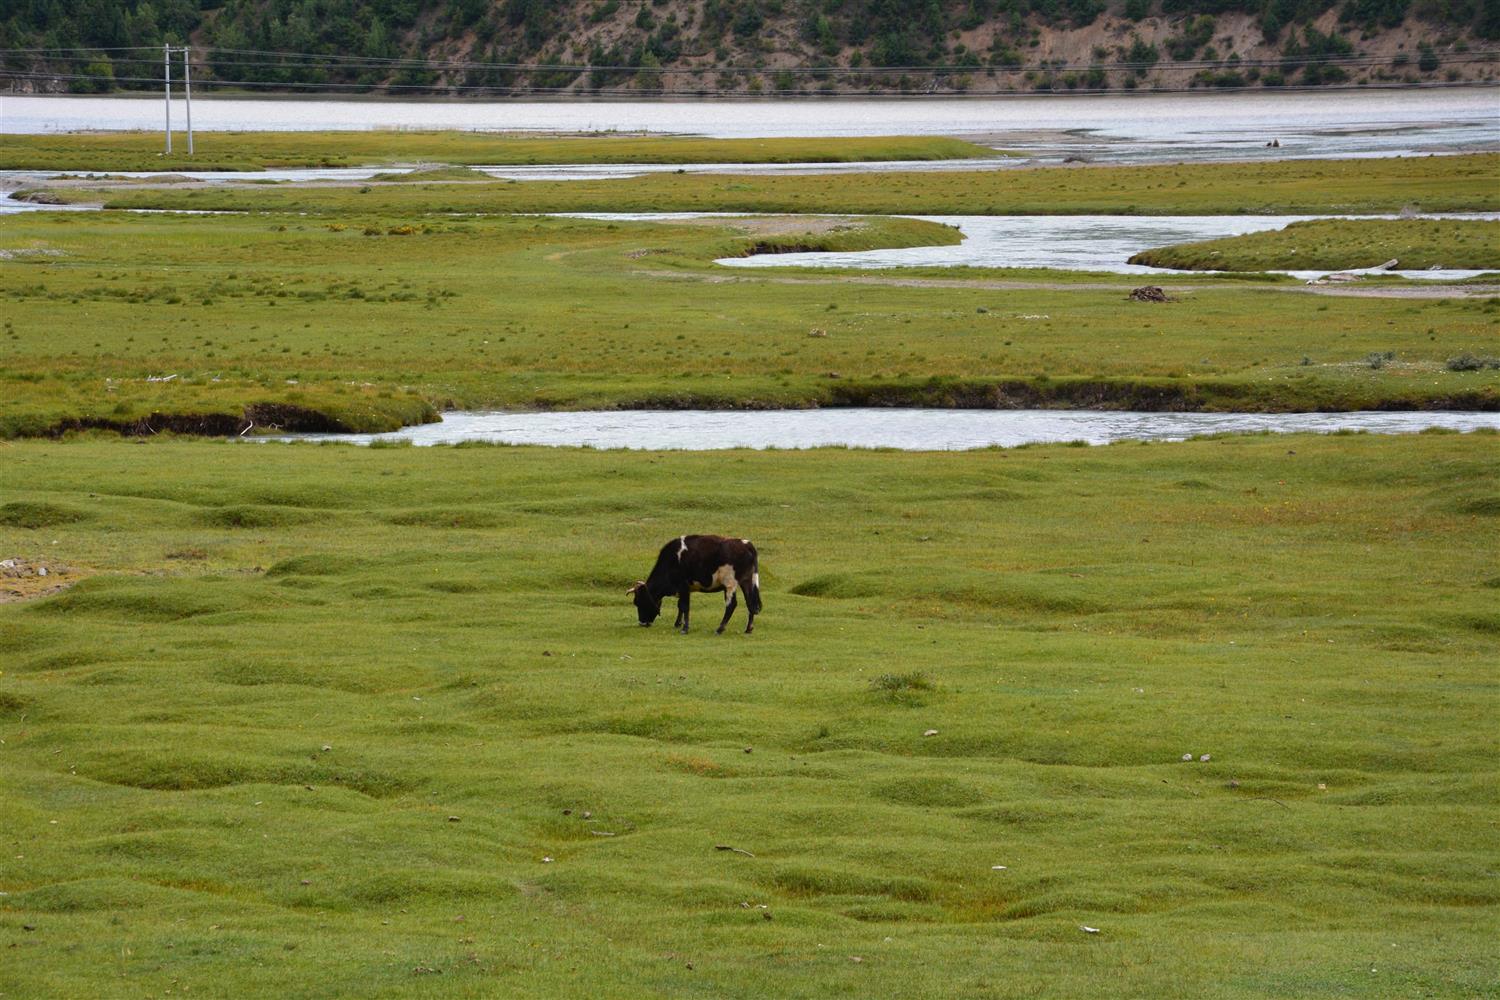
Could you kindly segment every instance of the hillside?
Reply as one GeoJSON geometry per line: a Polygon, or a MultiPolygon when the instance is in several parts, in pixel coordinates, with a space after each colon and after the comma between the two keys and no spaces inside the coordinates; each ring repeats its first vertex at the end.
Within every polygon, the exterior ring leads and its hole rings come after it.
{"type": "Polygon", "coordinates": [[[85,0],[0,0],[0,85],[21,92],[97,92],[157,85],[162,41],[194,45],[195,83],[248,89],[383,90],[393,93],[779,94],[1161,89],[1494,81],[1500,74],[1500,0],[977,0],[470,0],[85,0]]]}

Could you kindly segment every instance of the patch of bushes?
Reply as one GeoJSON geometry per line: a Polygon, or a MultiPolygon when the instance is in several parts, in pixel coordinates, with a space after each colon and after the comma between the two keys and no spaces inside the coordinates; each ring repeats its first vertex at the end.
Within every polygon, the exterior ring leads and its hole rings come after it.
{"type": "Polygon", "coordinates": [[[1447,359],[1445,365],[1447,370],[1455,372],[1478,371],[1488,368],[1500,370],[1500,356],[1480,357],[1468,352],[1447,359]]]}

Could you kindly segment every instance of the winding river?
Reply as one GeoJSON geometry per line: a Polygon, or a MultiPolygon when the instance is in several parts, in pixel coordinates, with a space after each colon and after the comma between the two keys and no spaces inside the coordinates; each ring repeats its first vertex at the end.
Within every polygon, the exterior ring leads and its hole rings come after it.
{"type": "Polygon", "coordinates": [[[1500,413],[1449,412],[1245,413],[1177,413],[1085,410],[994,410],[845,408],[833,409],[752,411],[682,410],[671,411],[449,412],[440,423],[414,426],[386,434],[304,434],[248,439],[261,441],[292,440],[337,441],[359,444],[408,441],[415,445],[455,444],[464,441],[641,450],[800,449],[823,447],[892,448],[902,450],[958,450],[1078,441],[1099,445],[1128,440],[1173,441],[1210,434],[1270,432],[1330,432],[1413,433],[1435,428],[1466,432],[1484,428],[1500,432],[1500,413]]]}

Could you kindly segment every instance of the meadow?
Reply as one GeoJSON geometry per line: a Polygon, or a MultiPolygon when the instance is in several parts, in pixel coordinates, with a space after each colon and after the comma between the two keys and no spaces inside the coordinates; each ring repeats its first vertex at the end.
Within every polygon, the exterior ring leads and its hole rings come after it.
{"type": "Polygon", "coordinates": [[[1427,436],[1237,437],[1169,445],[1055,446],[956,454],[824,451],[637,454],[491,447],[421,449],[101,439],[1,442],[0,555],[52,568],[28,602],[0,605],[1,938],[0,995],[950,997],[1479,997],[1497,982],[1496,793],[1500,436],[1427,436]],[[638,628],[624,591],[668,536],[706,528],[751,536],[760,550],[766,609],[753,636],[711,634],[716,595],[699,595],[693,634],[638,628]]]}
{"type": "Polygon", "coordinates": [[[1442,157],[1167,165],[1135,167],[1081,165],[973,171],[899,171],[822,175],[727,175],[672,173],[592,181],[502,181],[396,185],[192,185],[52,188],[46,196],[63,202],[100,203],[115,208],[289,212],[341,216],[377,210],[409,214],[438,213],[725,211],[757,213],[962,214],[1345,214],[1396,213],[1408,209],[1430,212],[1500,211],[1500,153],[1442,157]]]}
{"type": "Polygon", "coordinates": [[[1328,269],[1377,267],[1395,259],[1400,270],[1436,268],[1500,270],[1500,221],[1437,219],[1394,219],[1334,220],[1324,219],[1292,223],[1283,229],[1153,249],[1131,256],[1129,263],[1171,268],[1239,271],[1328,269]]]}
{"type": "Polygon", "coordinates": [[[920,270],[854,277],[823,272],[729,272],[712,259],[776,247],[854,249],[957,241],[954,229],[905,219],[727,221],[700,226],[521,217],[457,219],[402,215],[383,206],[392,187],[372,193],[365,212],[332,219],[263,214],[224,217],[46,212],[0,217],[3,321],[0,334],[0,433],[12,436],[109,425],[144,433],[173,428],[238,434],[248,423],[377,430],[432,418],[441,407],[748,407],[909,403],[921,405],[1114,405],[1144,409],[1489,408],[1497,405],[1500,371],[1449,371],[1448,358],[1491,355],[1500,299],[1312,297],[1299,285],[1187,277],[1169,284],[1178,302],[1127,303],[1135,278],[1096,276],[1075,288],[1048,272],[1018,290],[986,288],[982,279],[933,282],[920,270]]]}
{"type": "MultiPolygon", "coordinates": [[[[1339,295],[1260,275],[1172,277],[1168,303],[1128,301],[1134,278],[1035,271],[730,271],[714,259],[751,253],[954,243],[957,231],[929,221],[865,217],[753,218],[666,225],[482,213],[553,210],[1334,212],[1497,208],[1496,157],[768,179],[676,175],[567,185],[423,179],[342,187],[56,186],[48,197],[236,211],[230,215],[47,212],[0,215],[0,996],[1169,997],[1490,996],[1500,981],[1496,662],[1500,660],[1500,434],[1238,436],[1179,443],[922,453],[845,450],[687,453],[461,446],[426,449],[193,439],[280,427],[382,429],[433,418],[446,407],[1106,406],[1262,410],[1500,406],[1496,296],[1377,283],[1339,295]],[[759,547],[765,608],[753,635],[713,635],[718,595],[698,595],[693,634],[639,628],[626,593],[666,540],[687,531],[744,535],[759,547]]],[[[372,156],[384,135],[319,153],[372,156]]],[[[249,142],[238,154],[264,165],[273,151],[249,142]]]]}
{"type": "Polygon", "coordinates": [[[0,169],[90,171],[248,170],[305,167],[350,167],[436,161],[456,165],[513,165],[575,163],[744,163],[831,162],[958,159],[1002,156],[998,151],[953,138],[917,136],[729,139],[633,134],[540,135],[450,131],[369,130],[365,131],[262,132],[200,132],[195,138],[195,155],[187,155],[185,136],[177,135],[173,154],[165,154],[159,133],[123,132],[7,135],[0,149],[0,169]]]}

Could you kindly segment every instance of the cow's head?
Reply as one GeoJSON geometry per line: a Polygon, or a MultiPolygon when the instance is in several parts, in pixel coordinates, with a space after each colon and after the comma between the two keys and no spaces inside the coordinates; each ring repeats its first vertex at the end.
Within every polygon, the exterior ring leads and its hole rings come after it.
{"type": "Polygon", "coordinates": [[[649,627],[660,614],[661,602],[652,596],[649,589],[644,581],[637,581],[626,593],[633,598],[638,614],[640,626],[649,627]]]}

